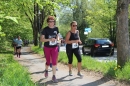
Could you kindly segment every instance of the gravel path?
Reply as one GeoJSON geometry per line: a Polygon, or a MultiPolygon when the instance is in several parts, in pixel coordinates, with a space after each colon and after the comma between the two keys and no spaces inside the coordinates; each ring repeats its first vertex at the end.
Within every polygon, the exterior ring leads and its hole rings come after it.
{"type": "Polygon", "coordinates": [[[82,72],[84,76],[84,77],[80,78],[82,77],[77,76],[77,69],[75,68],[73,68],[72,73],[73,71],[73,76],[68,76],[68,69],[67,65],[59,63],[58,64],[58,70],[56,76],[58,80],[58,83],[54,83],[51,81],[52,75],[52,70],[53,69],[49,68],[49,74],[48,78],[45,78],[44,75],[45,63],[45,59],[44,57],[37,54],[32,53],[30,49],[30,47],[23,47],[22,49],[22,53],[21,58],[16,58],[18,57],[14,56],[15,60],[16,60],[23,66],[27,68],[30,74],[32,81],[33,81],[39,85],[37,86],[130,86],[130,85],[126,85],[117,81],[104,78],[101,74],[96,73],[82,70],[82,72]]]}

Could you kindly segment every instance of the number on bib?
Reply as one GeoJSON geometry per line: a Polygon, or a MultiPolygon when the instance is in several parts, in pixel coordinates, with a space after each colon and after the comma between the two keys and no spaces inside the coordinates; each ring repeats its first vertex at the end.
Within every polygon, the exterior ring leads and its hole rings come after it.
{"type": "Polygon", "coordinates": [[[73,49],[78,48],[78,43],[72,43],[72,47],[73,49]]]}
{"type": "Polygon", "coordinates": [[[49,41],[49,45],[56,45],[57,43],[57,41],[49,41]]]}

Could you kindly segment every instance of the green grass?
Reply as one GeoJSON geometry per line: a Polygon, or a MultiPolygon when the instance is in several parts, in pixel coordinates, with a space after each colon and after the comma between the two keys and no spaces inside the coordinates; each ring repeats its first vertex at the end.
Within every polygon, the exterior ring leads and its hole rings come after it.
{"type": "MultiPolygon", "coordinates": [[[[116,63],[114,62],[100,62],[95,60],[89,56],[82,56],[82,68],[85,69],[97,72],[101,72],[105,75],[112,75],[113,76],[114,69],[116,65],[116,63]],[[112,69],[111,71],[109,70],[112,69]]],[[[60,52],[59,55],[59,61],[64,63],[67,64],[68,63],[68,59],[66,53],[64,52],[60,52]]],[[[72,63],[74,67],[77,67],[77,60],[75,56],[73,56],[73,63],[72,63]]]]}
{"type": "Polygon", "coordinates": [[[27,70],[28,69],[26,69],[16,62],[13,58],[14,58],[12,54],[12,53],[9,52],[11,51],[3,51],[5,52],[0,52],[0,86],[36,86],[31,80],[30,76],[27,70]]]}
{"type": "Polygon", "coordinates": [[[38,46],[34,46],[30,48],[32,49],[31,50],[35,53],[39,53],[37,54],[43,55],[44,53],[43,52],[43,48],[39,48],[38,46]]]}
{"type": "Polygon", "coordinates": [[[119,66],[115,68],[116,72],[115,70],[115,75],[119,81],[120,79],[123,80],[129,80],[130,82],[130,62],[129,62],[127,63],[126,64],[123,68],[124,69],[120,69],[120,66],[119,66]]]}
{"type": "MultiPolygon", "coordinates": [[[[85,69],[92,71],[99,72],[103,74],[105,76],[110,76],[116,79],[120,80],[124,80],[129,81],[130,79],[130,62],[129,62],[125,65],[123,69],[120,69],[120,66],[117,67],[117,65],[116,61],[98,62],[100,61],[98,61],[93,59],[92,57],[88,56],[82,56],[82,68],[85,69]]],[[[65,52],[61,52],[59,53],[59,57],[58,61],[65,64],[68,64],[68,60],[67,56],[65,52]]],[[[77,67],[77,60],[75,56],[73,54],[73,63],[72,63],[74,67],[77,67]]],[[[36,47],[32,47],[33,51],[37,50],[35,51],[37,52],[43,52],[41,48],[40,50],[36,45],[36,47]]],[[[42,53],[37,53],[40,54],[42,53]]]]}

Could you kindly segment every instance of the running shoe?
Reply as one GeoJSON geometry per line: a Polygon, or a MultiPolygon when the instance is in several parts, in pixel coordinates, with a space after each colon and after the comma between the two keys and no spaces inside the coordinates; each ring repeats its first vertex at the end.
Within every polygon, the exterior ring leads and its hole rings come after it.
{"type": "Polygon", "coordinates": [[[55,76],[56,75],[53,75],[52,80],[54,83],[58,83],[58,81],[55,76]]]}
{"type": "Polygon", "coordinates": [[[79,72],[76,74],[81,77],[84,76],[79,72]]]}
{"type": "Polygon", "coordinates": [[[48,70],[45,70],[44,76],[47,77],[48,77],[48,70]]]}
{"type": "Polygon", "coordinates": [[[72,71],[69,71],[69,76],[73,76],[72,73],[72,71]]]}

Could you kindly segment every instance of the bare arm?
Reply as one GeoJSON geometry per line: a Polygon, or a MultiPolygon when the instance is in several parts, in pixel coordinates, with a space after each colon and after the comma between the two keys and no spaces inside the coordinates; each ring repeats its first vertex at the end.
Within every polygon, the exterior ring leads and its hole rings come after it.
{"type": "Polygon", "coordinates": [[[59,40],[60,40],[59,34],[58,32],[56,39],[59,40]]]}
{"type": "Polygon", "coordinates": [[[80,41],[79,30],[76,31],[78,31],[79,43],[80,44],[82,44],[81,39],[80,41]]]}
{"type": "Polygon", "coordinates": [[[50,39],[45,39],[45,36],[43,35],[40,36],[40,41],[43,42],[47,42],[52,40],[50,39]]]}

